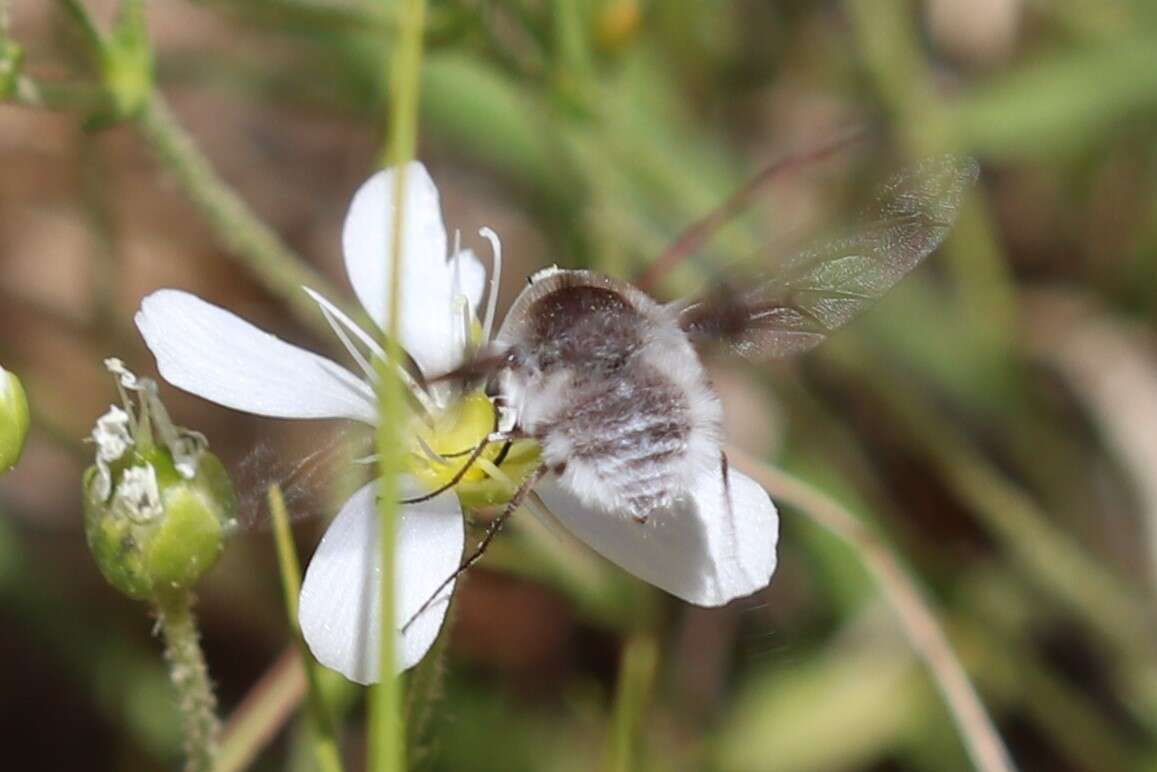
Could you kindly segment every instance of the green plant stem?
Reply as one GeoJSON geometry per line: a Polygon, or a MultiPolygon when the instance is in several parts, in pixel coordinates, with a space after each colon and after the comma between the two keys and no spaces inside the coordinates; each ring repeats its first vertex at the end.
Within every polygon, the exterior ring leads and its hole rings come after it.
{"type": "Polygon", "coordinates": [[[158,622],[165,642],[165,657],[169,665],[171,680],[178,694],[178,706],[182,715],[186,761],[185,769],[189,772],[201,772],[213,769],[218,749],[220,723],[216,713],[217,704],[200,644],[198,631],[192,609],[192,595],[186,591],[157,601],[158,622]]]}
{"type": "Polygon", "coordinates": [[[582,80],[588,73],[590,62],[589,46],[586,37],[586,21],[583,17],[584,5],[576,0],[557,0],[552,6],[552,20],[555,54],[559,63],[565,68],[564,77],[582,80]]]}
{"type": "Polygon", "coordinates": [[[973,765],[982,772],[1011,772],[1015,769],[1010,755],[954,650],[915,581],[884,542],[848,510],[819,490],[781,471],[759,462],[738,449],[728,448],[728,455],[737,467],[761,484],[776,501],[796,509],[852,547],[876,581],[895,612],[914,651],[924,661],[956,724],[973,765]]]}
{"type": "Polygon", "coordinates": [[[1151,637],[1155,626],[1153,616],[1134,590],[1111,569],[1087,554],[1071,537],[1054,526],[1029,493],[1002,474],[966,436],[916,394],[889,375],[870,365],[871,352],[846,338],[825,348],[822,355],[847,377],[855,377],[878,402],[900,434],[911,439],[943,475],[945,482],[971,507],[985,527],[1035,580],[1066,604],[1099,638],[1117,647],[1117,653],[1152,667],[1151,637]]]}
{"type": "Polygon", "coordinates": [[[159,159],[192,202],[201,212],[224,247],[239,261],[272,293],[284,299],[296,315],[303,321],[326,333],[330,330],[316,304],[301,289],[304,285],[332,298],[340,296],[326,281],[291,250],[269,226],[265,224],[216,172],[160,94],[155,92],[136,118],[138,128],[159,159]]]}
{"type": "Polygon", "coordinates": [[[639,768],[639,739],[658,665],[659,656],[657,643],[651,635],[637,634],[628,639],[621,654],[607,767],[608,772],[628,772],[639,768]]]}
{"type": "Polygon", "coordinates": [[[58,0],[58,5],[62,7],[66,13],[70,15],[83,33],[88,43],[93,46],[94,51],[98,50],[102,44],[103,38],[86,8],[80,0],[58,0]]]}
{"type": "Polygon", "coordinates": [[[314,734],[313,748],[318,767],[323,772],[339,772],[343,769],[334,729],[334,722],[320,688],[318,675],[314,660],[305,643],[298,621],[298,605],[301,583],[301,571],[289,523],[289,516],[280,487],[275,484],[269,487],[268,497],[272,519],[274,536],[288,621],[303,664],[307,683],[308,712],[314,734]]]}
{"type": "MultiPolygon", "coordinates": [[[[237,193],[220,177],[175,116],[161,94],[152,88],[151,61],[137,64],[145,70],[144,79],[146,93],[131,113],[137,127],[160,161],[173,176],[184,192],[205,217],[221,244],[272,293],[284,299],[299,319],[328,335],[328,324],[315,302],[301,290],[304,285],[332,298],[340,297],[330,285],[287,246],[274,231],[260,219],[237,193]]],[[[57,0],[81,29],[100,59],[114,43],[103,38],[81,0],[57,0]]],[[[33,106],[53,106],[45,92],[29,79],[21,78],[17,84],[16,101],[33,106]]],[[[132,0],[123,7],[123,23],[137,28],[141,37],[147,34],[144,19],[144,3],[132,0]]],[[[108,72],[102,71],[106,88],[116,90],[108,72]]]]}
{"type": "Polygon", "coordinates": [[[398,333],[400,326],[399,308],[402,295],[402,258],[407,163],[414,157],[417,143],[418,101],[425,9],[424,0],[407,0],[398,6],[398,29],[390,69],[391,96],[387,161],[395,167],[392,213],[382,212],[383,216],[392,216],[391,273],[388,291],[389,316],[386,329],[388,361],[377,366],[383,371],[379,381],[380,418],[377,435],[377,449],[380,460],[380,480],[379,501],[381,553],[379,596],[380,609],[379,656],[380,683],[371,692],[370,719],[367,726],[371,769],[386,772],[399,772],[405,768],[405,734],[402,715],[401,683],[395,672],[397,665],[396,555],[401,473],[404,461],[401,433],[407,410],[401,381],[388,375],[402,359],[398,333]]]}
{"type": "Polygon", "coordinates": [[[442,628],[430,649],[409,676],[406,696],[405,727],[407,738],[407,757],[412,764],[419,765],[430,750],[426,745],[434,713],[434,706],[443,696],[450,631],[453,627],[457,609],[456,598],[452,597],[447,609],[442,628]]]}
{"type": "Polygon", "coordinates": [[[95,109],[100,103],[100,94],[94,89],[84,86],[37,80],[21,74],[16,77],[15,90],[7,97],[10,103],[32,108],[61,111],[69,110],[78,111],[87,111],[95,109]]]}
{"type": "Polygon", "coordinates": [[[226,727],[214,772],[239,772],[248,768],[262,750],[276,735],[305,697],[307,686],[302,662],[295,648],[287,648],[284,652],[249,691],[246,697],[232,715],[226,727]]]}

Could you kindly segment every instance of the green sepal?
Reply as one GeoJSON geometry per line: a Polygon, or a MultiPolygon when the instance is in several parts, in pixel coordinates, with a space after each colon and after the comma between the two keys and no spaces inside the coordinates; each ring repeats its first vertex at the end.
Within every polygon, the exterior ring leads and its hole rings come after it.
{"type": "Polygon", "coordinates": [[[88,468],[83,479],[86,535],[90,550],[102,574],[109,583],[130,597],[143,600],[156,600],[163,595],[188,590],[215,564],[224,548],[225,538],[235,522],[237,498],[225,469],[215,455],[204,451],[199,458],[197,472],[191,481],[178,474],[166,451],[155,449],[145,454],[129,453],[129,459],[113,467],[114,492],[107,501],[101,500],[94,488],[97,471],[95,466],[88,468]],[[162,513],[149,521],[136,521],[114,510],[110,504],[124,469],[147,464],[153,465],[161,497],[162,513]]]}

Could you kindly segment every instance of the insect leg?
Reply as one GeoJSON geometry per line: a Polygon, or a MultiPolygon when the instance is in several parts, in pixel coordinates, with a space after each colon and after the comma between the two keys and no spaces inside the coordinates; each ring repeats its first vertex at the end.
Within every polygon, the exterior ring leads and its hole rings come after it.
{"type": "Polygon", "coordinates": [[[508,434],[495,432],[482,439],[472,450],[466,462],[453,476],[447,483],[428,493],[412,498],[400,500],[400,503],[404,505],[424,502],[435,497],[457,485],[482,454],[489,444],[497,442],[508,442],[512,439],[508,434]]]}
{"type": "Polygon", "coordinates": [[[729,516],[733,518],[733,509],[730,485],[729,480],[729,462],[725,451],[721,451],[721,474],[725,497],[727,501],[727,507],[729,516]]]}
{"type": "Polygon", "coordinates": [[[405,633],[412,623],[436,601],[441,592],[459,576],[476,563],[483,555],[508,518],[518,509],[537,483],[550,469],[544,464],[536,468],[525,478],[501,513],[491,521],[474,552],[448,577],[438,586],[430,596],[402,627],[401,632],[405,633]]]}
{"type": "Polygon", "coordinates": [[[730,471],[729,462],[725,451],[721,451],[720,469],[721,473],[723,488],[723,493],[725,500],[727,519],[727,523],[733,547],[738,549],[737,538],[737,531],[735,525],[735,518],[732,493],[730,486],[730,471]]]}

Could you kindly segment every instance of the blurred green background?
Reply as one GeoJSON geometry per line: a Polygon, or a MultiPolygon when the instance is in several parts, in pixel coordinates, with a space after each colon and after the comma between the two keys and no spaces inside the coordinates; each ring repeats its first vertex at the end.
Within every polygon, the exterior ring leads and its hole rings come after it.
{"type": "MultiPolygon", "coordinates": [[[[810,356],[765,367],[712,358],[732,443],[826,490],[877,529],[919,580],[1022,770],[1157,770],[1157,344],[1157,5],[1149,0],[742,1],[633,0],[431,2],[422,75],[420,153],[440,187],[448,226],[485,253],[474,233],[487,224],[503,237],[507,303],[531,270],[552,263],[634,277],[686,228],[777,157],[814,148],[856,125],[874,129],[873,165],[893,171],[932,151],[975,155],[983,174],[949,242],[875,309],[810,356]]],[[[153,367],[130,322],[141,296],[163,285],[187,289],[318,351],[333,344],[302,311],[295,281],[246,257],[270,246],[194,196],[171,130],[98,98],[99,71],[64,3],[0,0],[11,16],[0,58],[21,73],[0,112],[0,363],[22,377],[34,410],[34,429],[21,466],[0,481],[0,722],[6,769],[167,770],[179,764],[179,722],[148,613],[105,586],[85,550],[78,483],[92,452],[81,440],[116,395],[99,362],[115,353],[143,374],[153,367]]],[[[520,522],[461,586],[437,693],[413,719],[415,766],[437,770],[925,770],[971,768],[945,706],[855,551],[785,506],[777,575],[769,590],[720,610],[689,608],[520,522]]],[[[157,88],[211,167],[312,270],[349,295],[341,265],[340,224],[351,193],[377,164],[384,138],[393,5],[352,0],[169,0],[147,3],[157,88]]],[[[271,536],[257,505],[263,486],[333,431],[241,416],[165,388],[175,419],[208,435],[253,510],[198,596],[208,660],[228,715],[277,661],[283,693],[259,690],[261,710],[293,710],[295,688],[271,536]]],[[[781,180],[656,290],[665,298],[696,289],[721,265],[776,251],[841,216],[852,160],[837,158],[781,180]]],[[[269,719],[254,769],[311,769],[299,718],[269,719]]],[[[360,693],[333,682],[350,769],[364,758],[360,693]]],[[[304,558],[324,528],[325,494],[293,502],[304,558]]],[[[117,4],[93,0],[86,6],[107,25],[117,4]]]]}

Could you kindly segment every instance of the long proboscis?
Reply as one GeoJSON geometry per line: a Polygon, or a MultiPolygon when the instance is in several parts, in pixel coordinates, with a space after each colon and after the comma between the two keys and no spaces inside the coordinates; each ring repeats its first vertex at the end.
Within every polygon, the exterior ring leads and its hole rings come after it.
{"type": "Polygon", "coordinates": [[[447,372],[425,379],[428,384],[449,382],[454,383],[468,383],[486,379],[503,367],[508,358],[505,352],[488,351],[484,348],[461,365],[447,372]]]}

